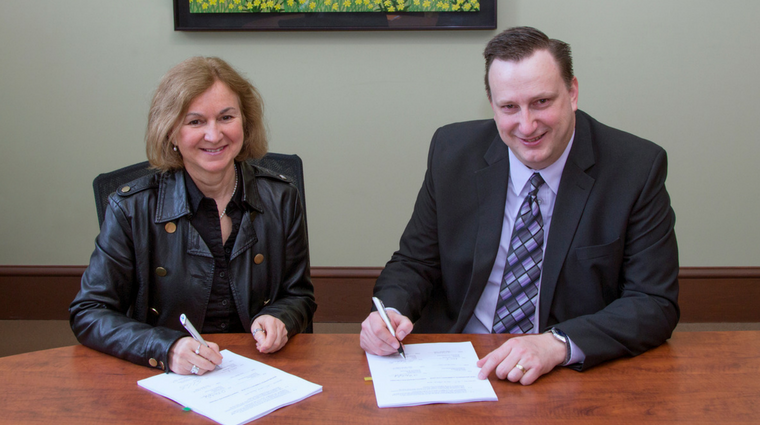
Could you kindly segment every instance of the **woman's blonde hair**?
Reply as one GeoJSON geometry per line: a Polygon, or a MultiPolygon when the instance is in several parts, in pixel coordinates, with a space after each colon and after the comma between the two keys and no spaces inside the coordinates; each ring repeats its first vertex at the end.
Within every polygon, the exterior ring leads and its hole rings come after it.
{"type": "Polygon", "coordinates": [[[237,95],[240,105],[244,135],[243,145],[235,160],[244,161],[250,158],[259,158],[266,154],[268,145],[263,119],[263,102],[256,88],[223,60],[215,57],[194,57],[177,64],[163,76],[155,93],[150,108],[146,133],[146,153],[152,167],[164,171],[180,169],[184,168],[183,160],[179,152],[173,150],[173,139],[192,101],[211,87],[216,81],[220,81],[237,95]]]}

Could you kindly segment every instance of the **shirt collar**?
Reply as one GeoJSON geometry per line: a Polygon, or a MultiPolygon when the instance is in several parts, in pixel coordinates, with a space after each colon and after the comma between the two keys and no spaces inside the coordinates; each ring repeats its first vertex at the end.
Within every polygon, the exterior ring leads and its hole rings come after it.
{"type": "Polygon", "coordinates": [[[510,178],[515,191],[520,194],[534,172],[538,172],[545,181],[545,185],[549,187],[555,195],[557,195],[562,173],[574,141],[575,130],[568,144],[560,157],[553,163],[543,169],[537,171],[529,168],[520,161],[509,148],[510,174],[510,178]]]}
{"type": "MultiPolygon", "coordinates": [[[[206,197],[200,190],[191,177],[185,168],[183,172],[191,214],[195,215],[197,212],[201,202],[206,197]]],[[[242,199],[242,186],[240,184],[231,200],[236,206],[240,207],[242,199]]],[[[236,167],[237,178],[242,181],[240,174],[240,167],[236,167]]]]}

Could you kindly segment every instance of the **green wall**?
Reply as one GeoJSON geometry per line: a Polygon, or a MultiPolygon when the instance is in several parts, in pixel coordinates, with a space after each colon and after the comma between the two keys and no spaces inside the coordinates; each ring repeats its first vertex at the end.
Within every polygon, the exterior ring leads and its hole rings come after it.
{"type": "MultiPolygon", "coordinates": [[[[99,173],[144,160],[143,136],[149,100],[161,75],[177,62],[194,55],[217,55],[248,75],[264,96],[272,151],[299,154],[305,163],[307,205],[313,266],[382,266],[391,255],[409,216],[423,176],[429,140],[436,128],[450,122],[491,117],[482,86],[482,48],[497,31],[206,33],[174,32],[171,0],[109,1],[83,0],[53,1],[3,0],[0,12],[0,265],[86,265],[98,230],[90,181],[99,173]]],[[[682,266],[758,266],[760,229],[756,224],[760,195],[756,170],[760,156],[757,129],[760,118],[758,72],[760,65],[760,3],[745,0],[511,1],[498,0],[498,29],[529,24],[572,44],[580,90],[580,107],[601,121],[652,140],[668,150],[670,166],[668,186],[676,213],[682,266]]]]}

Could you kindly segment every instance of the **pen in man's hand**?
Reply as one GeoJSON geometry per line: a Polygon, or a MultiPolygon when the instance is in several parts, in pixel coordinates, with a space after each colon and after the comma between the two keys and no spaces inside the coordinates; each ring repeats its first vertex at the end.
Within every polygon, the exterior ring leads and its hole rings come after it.
{"type": "MultiPolygon", "coordinates": [[[[372,297],[373,302],[375,305],[381,317],[385,323],[389,331],[394,338],[396,338],[396,334],[394,329],[388,316],[384,305],[380,299],[376,297],[372,297]]],[[[405,359],[405,354],[403,344],[399,341],[398,353],[405,359]]]]}

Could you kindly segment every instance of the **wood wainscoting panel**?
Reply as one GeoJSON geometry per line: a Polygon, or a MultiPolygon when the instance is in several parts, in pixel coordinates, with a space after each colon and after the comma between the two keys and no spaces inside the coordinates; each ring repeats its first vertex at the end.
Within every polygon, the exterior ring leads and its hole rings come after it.
{"type": "MultiPolygon", "coordinates": [[[[760,267],[682,267],[679,274],[681,317],[681,323],[734,322],[760,322],[760,310],[757,306],[760,295],[760,267]]],[[[0,266],[0,320],[67,320],[69,305],[78,291],[85,266],[0,266]]],[[[315,323],[359,323],[366,317],[371,308],[372,288],[383,267],[311,267],[318,308],[314,319],[315,323]]]]}
{"type": "Polygon", "coordinates": [[[315,296],[318,305],[314,319],[314,323],[360,323],[365,319],[371,310],[373,289],[376,280],[382,270],[382,267],[357,267],[349,268],[311,267],[311,275],[315,290],[315,296]]]}
{"type": "Polygon", "coordinates": [[[760,322],[760,309],[757,304],[760,299],[760,267],[682,267],[679,272],[679,304],[681,308],[680,323],[705,323],[709,322],[724,323],[760,322]]]}
{"type": "Polygon", "coordinates": [[[0,266],[0,320],[69,320],[68,309],[69,305],[79,291],[81,278],[86,266],[0,266]]]}

